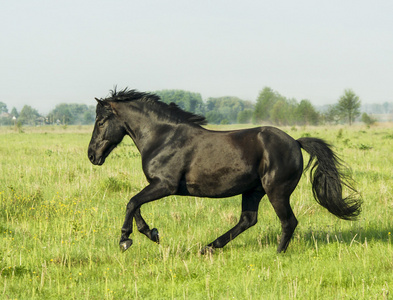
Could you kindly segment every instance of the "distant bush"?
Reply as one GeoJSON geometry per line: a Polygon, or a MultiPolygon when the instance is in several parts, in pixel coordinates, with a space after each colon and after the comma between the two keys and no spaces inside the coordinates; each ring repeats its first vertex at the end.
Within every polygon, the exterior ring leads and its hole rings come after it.
{"type": "Polygon", "coordinates": [[[367,114],[367,113],[363,113],[361,117],[362,122],[369,126],[373,125],[374,123],[375,125],[376,119],[371,117],[367,114]]]}

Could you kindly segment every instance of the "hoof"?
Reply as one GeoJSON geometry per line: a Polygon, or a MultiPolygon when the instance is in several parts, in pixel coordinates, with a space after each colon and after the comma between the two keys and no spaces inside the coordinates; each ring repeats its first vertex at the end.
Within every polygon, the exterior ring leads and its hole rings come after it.
{"type": "Polygon", "coordinates": [[[122,252],[125,252],[132,244],[132,240],[130,239],[126,239],[128,240],[122,241],[120,242],[119,245],[122,252]]]}
{"type": "Polygon", "coordinates": [[[199,252],[203,255],[207,255],[211,254],[209,255],[213,254],[215,249],[213,248],[215,247],[210,246],[206,246],[199,252]]]}
{"type": "Polygon", "coordinates": [[[154,227],[151,231],[151,240],[157,243],[158,245],[160,241],[159,240],[159,234],[157,229],[155,228],[154,227]]]}

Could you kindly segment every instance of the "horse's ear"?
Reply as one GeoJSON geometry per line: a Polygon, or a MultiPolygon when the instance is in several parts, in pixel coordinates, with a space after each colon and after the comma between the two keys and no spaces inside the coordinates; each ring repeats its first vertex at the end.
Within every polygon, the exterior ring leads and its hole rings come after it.
{"type": "Polygon", "coordinates": [[[103,101],[97,98],[95,98],[95,99],[99,105],[103,106],[103,101]]]}
{"type": "Polygon", "coordinates": [[[97,100],[98,105],[105,109],[106,111],[112,114],[117,114],[114,108],[113,109],[113,105],[112,102],[106,101],[105,101],[97,98],[93,98],[97,100]]]}
{"type": "Polygon", "coordinates": [[[110,112],[114,112],[113,111],[111,104],[109,102],[101,100],[102,99],[95,98],[96,102],[97,100],[98,105],[99,105],[104,108],[110,112]]]}

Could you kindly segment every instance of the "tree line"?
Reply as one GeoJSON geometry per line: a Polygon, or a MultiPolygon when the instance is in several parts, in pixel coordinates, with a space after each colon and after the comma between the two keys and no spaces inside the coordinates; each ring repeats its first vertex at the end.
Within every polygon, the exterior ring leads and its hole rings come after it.
{"type": "Polygon", "coordinates": [[[84,125],[93,124],[95,119],[95,106],[89,106],[82,104],[67,104],[65,103],[59,104],[45,116],[40,114],[37,110],[26,104],[19,113],[15,107],[14,107],[9,114],[7,107],[4,103],[0,102],[0,125],[13,125],[15,124],[32,126],[39,125],[47,125],[51,124],[64,125],[84,125]]]}
{"type": "MultiPolygon", "coordinates": [[[[182,90],[163,90],[154,92],[166,103],[174,102],[183,109],[206,117],[209,123],[215,124],[251,123],[258,124],[291,125],[310,125],[347,123],[351,125],[360,115],[361,102],[358,96],[350,89],[344,91],[343,95],[339,98],[336,104],[330,106],[323,112],[317,110],[309,100],[305,99],[298,101],[293,98],[287,98],[269,87],[265,87],[260,92],[255,102],[244,100],[237,97],[229,96],[213,98],[211,97],[203,101],[201,94],[182,90]]],[[[95,105],[88,106],[83,104],[59,104],[45,116],[40,115],[37,110],[26,104],[19,113],[14,107],[9,114],[6,105],[0,101],[0,125],[11,125],[17,122],[22,125],[65,124],[71,125],[76,124],[84,125],[94,123],[95,117],[95,105]]],[[[376,121],[364,112],[361,118],[363,122],[370,124],[376,121]]]]}
{"type": "MultiPolygon", "coordinates": [[[[361,102],[359,98],[351,89],[345,90],[343,95],[339,98],[336,104],[330,105],[325,112],[321,112],[316,109],[309,100],[305,99],[301,100],[300,102],[293,98],[287,98],[283,96],[269,87],[265,87],[259,94],[255,103],[231,96],[214,98],[209,98],[204,102],[200,94],[179,90],[166,90],[155,92],[166,103],[174,102],[182,108],[194,113],[204,115],[207,119],[209,123],[216,124],[244,123],[284,125],[310,125],[346,123],[352,124],[360,115],[361,102]]],[[[363,113],[362,120],[369,123],[376,121],[363,113]]]]}

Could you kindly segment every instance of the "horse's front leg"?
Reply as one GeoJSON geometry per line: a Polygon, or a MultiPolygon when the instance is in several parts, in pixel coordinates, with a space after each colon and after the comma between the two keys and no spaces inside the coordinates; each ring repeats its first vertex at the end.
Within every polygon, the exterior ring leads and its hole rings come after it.
{"type": "Polygon", "coordinates": [[[159,236],[158,231],[156,228],[150,229],[148,225],[142,217],[140,208],[138,208],[135,213],[134,217],[137,227],[138,231],[143,234],[147,236],[148,238],[154,242],[159,243],[159,236]]]}
{"type": "MultiPolygon", "coordinates": [[[[126,251],[132,244],[132,241],[129,237],[132,231],[133,220],[138,209],[144,204],[161,198],[167,196],[171,194],[171,190],[168,185],[167,185],[162,182],[152,182],[152,183],[143,189],[143,190],[133,197],[131,199],[127,205],[126,210],[126,214],[124,223],[121,232],[122,232],[119,245],[122,251],[126,251]]],[[[137,220],[141,221],[140,211],[138,213],[137,220]]]]}

